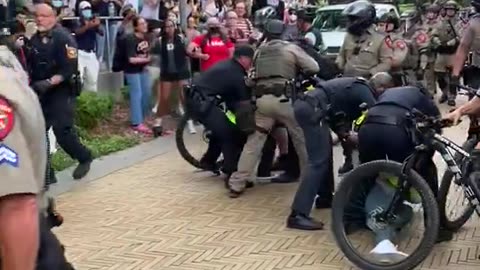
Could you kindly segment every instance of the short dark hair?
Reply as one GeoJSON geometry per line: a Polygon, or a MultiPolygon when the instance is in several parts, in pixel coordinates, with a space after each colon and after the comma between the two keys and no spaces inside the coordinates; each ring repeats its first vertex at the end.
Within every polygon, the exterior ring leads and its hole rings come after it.
{"type": "Polygon", "coordinates": [[[234,56],[234,58],[238,59],[239,58],[243,56],[246,57],[253,58],[255,51],[251,46],[247,45],[240,45],[235,47],[234,56]]]}

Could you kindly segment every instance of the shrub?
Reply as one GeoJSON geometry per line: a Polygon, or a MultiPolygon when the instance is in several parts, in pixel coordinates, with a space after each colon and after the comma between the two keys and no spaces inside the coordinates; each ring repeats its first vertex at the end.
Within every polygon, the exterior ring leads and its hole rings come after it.
{"type": "Polygon", "coordinates": [[[93,92],[84,91],[77,99],[76,114],[75,119],[77,124],[80,128],[89,129],[95,128],[101,120],[105,119],[111,115],[113,107],[113,98],[110,96],[105,96],[99,95],[93,92]]]}

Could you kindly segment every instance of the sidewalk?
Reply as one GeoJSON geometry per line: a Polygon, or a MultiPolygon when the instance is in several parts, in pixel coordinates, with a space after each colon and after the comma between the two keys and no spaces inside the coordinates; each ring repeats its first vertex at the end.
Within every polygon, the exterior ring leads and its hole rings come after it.
{"type": "MultiPolygon", "coordinates": [[[[238,199],[228,199],[222,181],[208,173],[197,172],[180,157],[176,150],[173,137],[166,137],[105,158],[94,162],[89,178],[78,182],[71,180],[70,172],[62,172],[59,177],[61,183],[52,189],[58,196],[58,208],[65,218],[65,224],[55,232],[66,246],[68,256],[77,269],[117,269],[121,270],[138,269],[170,270],[179,269],[205,270],[214,269],[291,269],[306,270],[353,269],[338,250],[328,230],[317,232],[303,232],[285,228],[285,221],[297,184],[257,186],[238,199]]],[[[479,220],[475,216],[451,243],[438,245],[420,269],[471,270],[480,268],[479,254],[480,236],[479,220]]],[[[326,222],[329,229],[330,210],[314,210],[312,215],[326,222]]],[[[336,166],[341,162],[340,149],[336,149],[336,166]]],[[[465,134],[457,129],[451,134],[465,134]]]]}

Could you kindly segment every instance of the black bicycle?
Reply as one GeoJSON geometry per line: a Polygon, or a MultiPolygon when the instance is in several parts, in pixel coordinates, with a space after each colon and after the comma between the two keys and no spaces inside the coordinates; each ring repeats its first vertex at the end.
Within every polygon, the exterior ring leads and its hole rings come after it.
{"type": "MultiPolygon", "coordinates": [[[[452,231],[457,231],[468,221],[475,211],[473,206],[465,198],[461,199],[459,192],[463,194],[463,189],[460,182],[454,177],[454,173],[450,170],[447,170],[444,174],[442,178],[437,199],[438,200],[440,215],[440,220],[443,227],[452,231]],[[454,184],[452,186],[452,179],[454,184]]],[[[478,117],[470,117],[470,121],[467,140],[462,145],[463,150],[469,153],[474,150],[476,146],[480,141],[480,125],[478,117]]],[[[459,90],[464,90],[457,93],[461,95],[467,95],[471,97],[475,94],[476,90],[467,86],[458,85],[459,90]]],[[[456,153],[454,157],[457,164],[461,164],[468,161],[463,155],[456,153]]],[[[467,170],[466,174],[469,173],[467,170]]]]}
{"type": "Polygon", "coordinates": [[[461,147],[439,134],[439,130],[452,124],[444,120],[428,117],[417,111],[413,111],[410,118],[411,127],[420,143],[416,146],[414,153],[402,163],[384,160],[374,161],[360,165],[348,174],[339,185],[333,200],[332,211],[332,229],[334,237],[340,249],[351,262],[361,269],[380,270],[398,270],[413,269],[423,261],[430,253],[436,241],[440,223],[440,216],[436,198],[425,179],[414,170],[416,164],[424,158],[425,154],[435,150],[439,152],[454,176],[455,182],[462,186],[468,200],[480,215],[480,205],[477,198],[480,198],[480,188],[478,183],[465,176],[469,170],[470,164],[470,154],[461,147]],[[397,177],[398,181],[391,201],[385,209],[376,214],[375,218],[378,223],[386,225],[392,224],[397,216],[398,209],[407,201],[412,189],[416,191],[423,207],[424,229],[423,237],[413,251],[401,261],[396,261],[388,264],[369,260],[357,252],[356,248],[347,238],[349,223],[353,214],[349,211],[352,196],[364,187],[369,179],[375,179],[381,173],[386,173],[397,177]],[[452,152],[462,156],[462,163],[458,163],[453,157],[452,152]]]}

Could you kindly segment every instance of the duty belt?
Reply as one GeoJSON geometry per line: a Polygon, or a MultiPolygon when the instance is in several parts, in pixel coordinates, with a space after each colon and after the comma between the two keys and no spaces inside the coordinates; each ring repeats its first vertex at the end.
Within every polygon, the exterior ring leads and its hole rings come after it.
{"type": "Polygon", "coordinates": [[[378,124],[394,126],[400,126],[404,124],[406,122],[404,118],[392,116],[374,115],[367,115],[366,119],[365,124],[378,124]]]}
{"type": "Polygon", "coordinates": [[[274,84],[266,86],[258,85],[256,87],[254,92],[256,97],[261,97],[261,96],[270,94],[275,96],[278,97],[285,95],[286,91],[286,85],[283,83],[277,83],[279,84],[274,84]]]}

